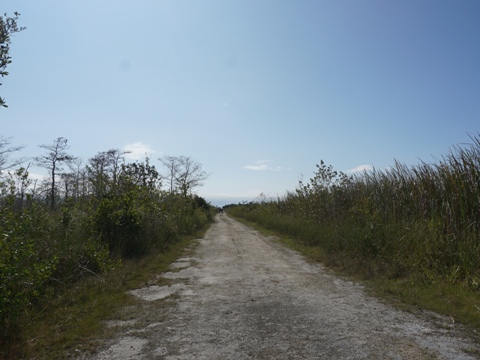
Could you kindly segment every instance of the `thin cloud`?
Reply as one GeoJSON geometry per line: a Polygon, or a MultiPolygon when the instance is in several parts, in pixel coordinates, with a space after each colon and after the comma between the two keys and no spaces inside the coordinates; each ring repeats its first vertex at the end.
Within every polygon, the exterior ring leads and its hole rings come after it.
{"type": "Polygon", "coordinates": [[[247,165],[243,168],[250,170],[257,171],[265,171],[271,169],[268,166],[263,164],[264,165],[247,165]]]}
{"type": "Polygon", "coordinates": [[[136,142],[131,144],[127,144],[123,149],[126,153],[127,151],[129,153],[124,156],[128,159],[133,160],[141,160],[143,159],[150,154],[156,153],[155,152],[151,147],[150,145],[142,143],[143,142],[136,142]]]}
{"type": "Polygon", "coordinates": [[[268,160],[260,160],[255,162],[253,163],[255,164],[244,166],[244,169],[256,171],[276,171],[278,172],[283,170],[283,167],[279,166],[273,166],[267,165],[272,161],[268,160]]]}
{"type": "MultiPolygon", "coordinates": [[[[31,182],[27,189],[31,190],[31,191],[41,184],[44,181],[49,179],[48,175],[30,172],[28,172],[28,178],[31,182]]],[[[15,171],[13,170],[7,170],[0,173],[0,177],[10,177],[15,178],[15,171]]]]}
{"type": "MultiPolygon", "coordinates": [[[[29,181],[30,180],[34,181],[38,180],[42,181],[47,178],[48,178],[48,175],[41,174],[30,172],[27,168],[28,174],[29,181]]],[[[0,173],[3,177],[15,177],[16,170],[11,170],[10,168],[9,170],[5,170],[0,173]]]]}
{"type": "Polygon", "coordinates": [[[270,169],[270,167],[266,164],[270,162],[269,160],[260,160],[253,163],[255,164],[252,165],[247,165],[243,167],[248,170],[259,171],[266,171],[270,169]]]}
{"type": "Polygon", "coordinates": [[[357,173],[368,172],[373,170],[373,166],[371,165],[360,165],[356,167],[347,171],[347,173],[357,173]]]}
{"type": "Polygon", "coordinates": [[[36,173],[29,173],[29,179],[31,179],[34,183],[35,181],[40,182],[46,179],[47,179],[47,175],[44,175],[36,173]]]}

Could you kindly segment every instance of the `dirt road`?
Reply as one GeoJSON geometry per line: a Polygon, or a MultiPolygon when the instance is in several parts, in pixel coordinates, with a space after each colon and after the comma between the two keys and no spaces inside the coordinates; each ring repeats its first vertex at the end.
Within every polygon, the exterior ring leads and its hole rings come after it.
{"type": "Polygon", "coordinates": [[[191,257],[182,258],[172,265],[172,271],[162,275],[173,280],[169,287],[153,286],[131,292],[141,299],[139,307],[127,309],[128,320],[109,323],[119,335],[90,358],[98,360],[117,359],[306,359],[474,359],[480,353],[478,345],[469,342],[449,320],[437,316],[432,320],[395,310],[366,295],[362,287],[352,282],[335,277],[318,264],[307,263],[301,256],[285,248],[273,239],[263,237],[255,231],[233,220],[224,214],[220,214],[191,257]]]}

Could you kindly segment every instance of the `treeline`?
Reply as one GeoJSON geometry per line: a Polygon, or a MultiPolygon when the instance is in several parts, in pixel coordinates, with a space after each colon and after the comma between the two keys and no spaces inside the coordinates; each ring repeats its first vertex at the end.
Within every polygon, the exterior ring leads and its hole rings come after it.
{"type": "Polygon", "coordinates": [[[41,145],[46,153],[32,160],[49,171],[50,177],[38,184],[29,177],[28,168],[20,167],[16,170],[4,171],[24,160],[10,160],[8,156],[21,148],[10,146],[9,139],[2,138],[0,142],[0,168],[3,172],[0,178],[0,345],[5,348],[19,332],[19,323],[24,314],[42,307],[58,289],[68,287],[83,277],[108,271],[121,265],[122,259],[141,257],[154,250],[161,251],[186,234],[193,234],[211,221],[216,210],[202,198],[192,194],[192,189],[201,185],[208,175],[201,170],[201,165],[188,157],[167,157],[162,159],[168,174],[163,177],[149,161],[126,163],[123,152],[119,150],[110,150],[98,153],[84,164],[68,152],[67,139],[57,138],[52,145],[41,145]],[[166,183],[168,190],[162,190],[162,181],[166,183]]]}
{"type": "Polygon", "coordinates": [[[463,146],[457,146],[435,163],[430,164],[423,162],[415,166],[408,166],[396,161],[390,169],[367,171],[359,174],[351,175],[336,171],[322,161],[317,167],[315,175],[307,184],[300,182],[296,191],[287,193],[284,197],[230,207],[228,211],[233,215],[246,218],[287,235],[304,244],[321,249],[325,261],[368,272],[370,276],[386,276],[390,278],[415,277],[427,281],[446,281],[463,284],[474,290],[479,289],[480,279],[480,137],[471,137],[472,144],[463,146]]]}

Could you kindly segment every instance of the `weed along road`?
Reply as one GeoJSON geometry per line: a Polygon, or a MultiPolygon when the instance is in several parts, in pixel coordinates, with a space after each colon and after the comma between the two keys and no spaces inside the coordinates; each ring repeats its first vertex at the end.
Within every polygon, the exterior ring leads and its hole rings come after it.
{"type": "Polygon", "coordinates": [[[151,286],[131,292],[138,298],[138,305],[127,309],[121,318],[108,324],[112,331],[112,337],[99,347],[97,353],[82,356],[89,359],[283,359],[474,359],[480,354],[478,345],[468,340],[450,320],[433,314],[419,316],[396,310],[367,295],[361,285],[336,277],[320,265],[306,262],[301,256],[278,243],[275,239],[266,237],[223,214],[218,214],[215,222],[191,253],[172,264],[171,271],[160,275],[171,282],[166,286],[151,286]]]}

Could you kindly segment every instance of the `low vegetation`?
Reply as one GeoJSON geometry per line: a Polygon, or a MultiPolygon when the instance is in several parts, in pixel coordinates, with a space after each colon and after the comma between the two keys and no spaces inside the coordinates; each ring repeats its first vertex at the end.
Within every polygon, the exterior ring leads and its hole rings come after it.
{"type": "MultiPolygon", "coordinates": [[[[126,264],[139,263],[143,259],[164,253],[186,236],[194,234],[211,221],[216,210],[202,198],[191,194],[192,187],[201,183],[192,181],[207,177],[197,164],[196,172],[186,174],[182,164],[193,162],[190,158],[181,157],[182,161],[171,173],[170,192],[161,189],[162,177],[147,159],[143,162],[126,163],[122,152],[115,150],[104,151],[92,158],[83,167],[79,160],[69,154],[66,139],[59,138],[51,145],[41,147],[48,151],[42,156],[35,159],[37,163],[49,170],[50,177],[43,183],[37,184],[30,178],[27,168],[20,168],[14,171],[4,171],[0,180],[0,357],[11,358],[20,354],[19,349],[25,348],[25,325],[34,323],[58,304],[68,308],[67,304],[91,301],[92,308],[100,309],[101,296],[112,297],[112,293],[105,293],[85,292],[86,288],[80,286],[87,281],[99,282],[98,288],[112,288],[102,283],[109,272],[121,273],[126,264]]],[[[9,167],[6,155],[19,148],[8,148],[9,142],[3,139],[3,147],[0,151],[2,170],[9,167]]],[[[68,332],[65,327],[60,332],[68,332]]]]}
{"type": "Polygon", "coordinates": [[[414,167],[395,162],[391,168],[384,170],[374,170],[352,175],[336,171],[322,161],[317,167],[314,177],[306,184],[301,182],[295,192],[287,193],[284,197],[228,207],[229,214],[254,222],[282,234],[326,264],[373,281],[377,284],[377,290],[383,294],[410,304],[424,306],[449,315],[454,319],[480,327],[480,298],[478,293],[480,285],[480,137],[472,137],[470,145],[452,148],[451,152],[433,164],[422,162],[414,167]]]}
{"type": "Polygon", "coordinates": [[[166,271],[169,265],[179,257],[184,255],[197,244],[194,238],[202,236],[201,232],[193,236],[185,236],[177,242],[171,244],[163,251],[153,251],[149,254],[140,258],[123,260],[121,266],[107,272],[93,276],[86,277],[59,292],[39,311],[33,316],[23,319],[24,324],[23,335],[27,341],[22,343],[22,348],[11,352],[16,356],[24,358],[46,359],[69,359],[80,353],[87,356],[96,352],[104,339],[111,338],[117,329],[105,325],[111,322],[119,322],[133,320],[135,312],[143,306],[141,302],[127,291],[153,285],[164,286],[169,282],[157,274],[166,271]]]}

